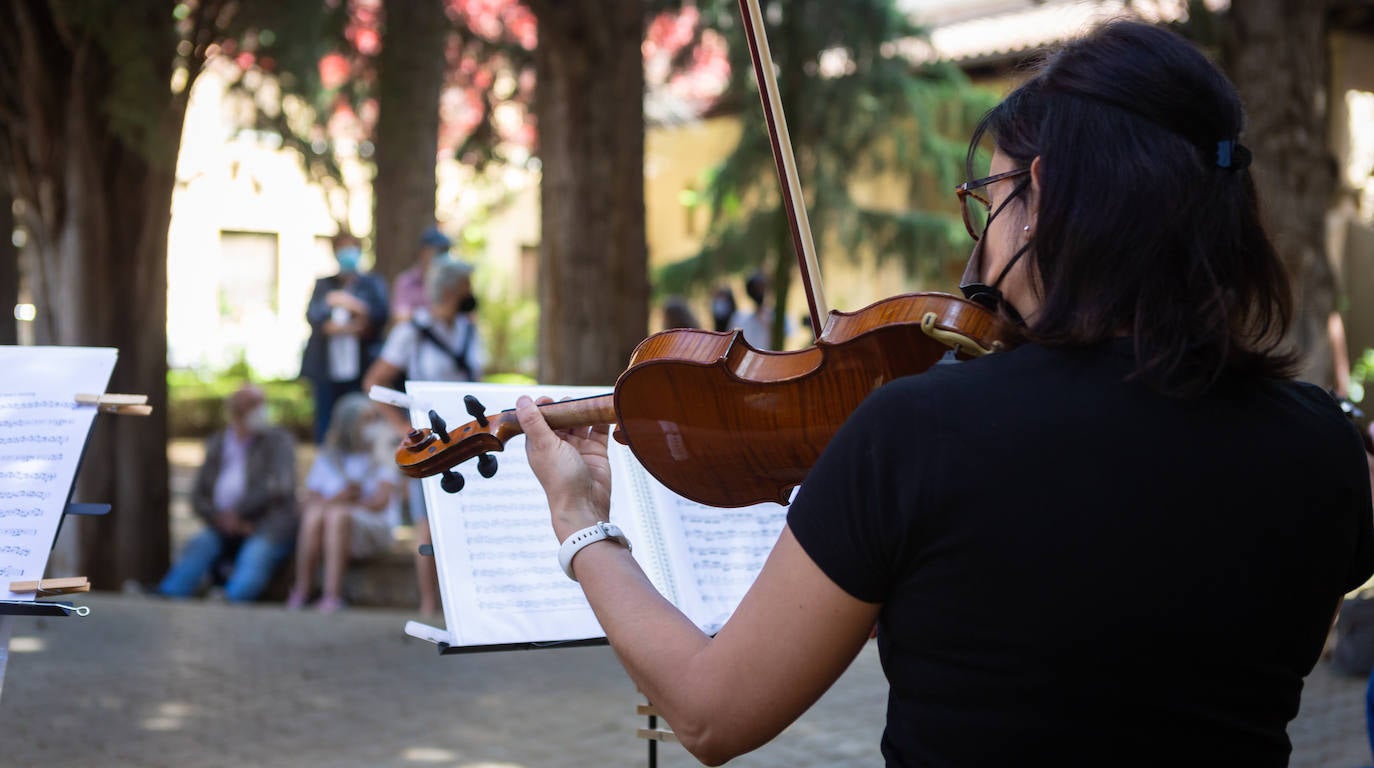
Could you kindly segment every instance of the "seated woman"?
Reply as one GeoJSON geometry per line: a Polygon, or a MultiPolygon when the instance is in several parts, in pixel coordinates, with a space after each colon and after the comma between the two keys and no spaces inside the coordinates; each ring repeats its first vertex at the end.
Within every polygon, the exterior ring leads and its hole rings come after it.
{"type": "Polygon", "coordinates": [[[372,403],[360,393],[351,393],[337,401],[325,439],[306,479],[297,544],[296,577],[287,602],[289,609],[303,608],[312,591],[314,575],[322,557],[324,574],[318,610],[331,613],[343,607],[341,592],[345,570],[350,559],[368,558],[385,550],[390,543],[395,514],[396,470],[389,454],[390,443],[378,440],[376,426],[382,417],[372,403]]]}

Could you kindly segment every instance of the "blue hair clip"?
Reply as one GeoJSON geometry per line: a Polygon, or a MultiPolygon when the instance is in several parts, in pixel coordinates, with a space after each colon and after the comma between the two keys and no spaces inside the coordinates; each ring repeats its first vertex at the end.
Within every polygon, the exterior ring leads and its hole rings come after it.
{"type": "Polygon", "coordinates": [[[1217,158],[1216,162],[1217,166],[1224,168],[1230,168],[1232,165],[1232,152],[1236,142],[1233,140],[1224,140],[1217,143],[1217,158]]]}
{"type": "Polygon", "coordinates": [[[1250,163],[1250,151],[1236,140],[1224,140],[1217,143],[1216,165],[1221,168],[1238,171],[1247,167],[1250,163]]]}

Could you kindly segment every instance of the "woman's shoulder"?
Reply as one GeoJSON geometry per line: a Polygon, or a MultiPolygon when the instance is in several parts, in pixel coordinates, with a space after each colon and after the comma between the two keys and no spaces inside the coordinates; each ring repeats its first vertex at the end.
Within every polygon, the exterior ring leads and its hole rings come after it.
{"type": "Polygon", "coordinates": [[[389,292],[385,279],[380,275],[374,272],[358,272],[351,286],[351,291],[359,295],[366,293],[375,295],[384,300],[389,292]]]}
{"type": "Polygon", "coordinates": [[[1053,353],[1035,345],[1026,344],[1009,350],[997,352],[968,360],[958,360],[947,356],[923,372],[894,380],[888,386],[898,393],[905,395],[966,392],[971,388],[1012,388],[1023,384],[1026,377],[1053,365],[1053,353]]]}
{"type": "Polygon", "coordinates": [[[1353,428],[1354,422],[1331,393],[1321,387],[1311,383],[1297,380],[1263,379],[1260,384],[1261,390],[1267,394],[1267,399],[1277,407],[1310,424],[1340,431],[1348,431],[1353,428]]]}
{"type": "Polygon", "coordinates": [[[432,326],[433,318],[427,306],[420,306],[415,308],[407,322],[397,324],[397,327],[406,326],[414,329],[432,326]]]}
{"type": "Polygon", "coordinates": [[[993,405],[1000,397],[999,391],[1025,379],[1023,373],[1037,353],[1019,348],[961,362],[948,358],[919,373],[891,380],[869,394],[855,415],[856,419],[870,421],[876,426],[879,422],[906,427],[915,422],[930,425],[938,421],[958,421],[967,408],[993,405]]]}

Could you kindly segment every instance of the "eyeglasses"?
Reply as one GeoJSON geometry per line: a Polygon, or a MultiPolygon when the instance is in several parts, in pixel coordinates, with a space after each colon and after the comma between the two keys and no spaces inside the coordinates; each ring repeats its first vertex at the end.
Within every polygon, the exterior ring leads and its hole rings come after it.
{"type": "Polygon", "coordinates": [[[990,215],[992,205],[990,200],[976,191],[997,182],[1025,175],[1030,172],[1030,168],[1022,168],[959,184],[955,189],[960,205],[963,221],[968,232],[974,241],[978,241],[990,215]],[[972,198],[983,206],[981,216],[974,216],[969,212],[968,198],[972,198]]]}

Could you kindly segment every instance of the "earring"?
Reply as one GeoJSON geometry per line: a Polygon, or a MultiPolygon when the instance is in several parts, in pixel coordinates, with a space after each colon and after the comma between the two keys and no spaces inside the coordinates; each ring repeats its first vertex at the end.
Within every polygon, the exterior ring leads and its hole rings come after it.
{"type": "Polygon", "coordinates": [[[1032,230],[1031,229],[1030,225],[1027,225],[1023,226],[1023,231],[1027,233],[1028,233],[1032,230]]]}

